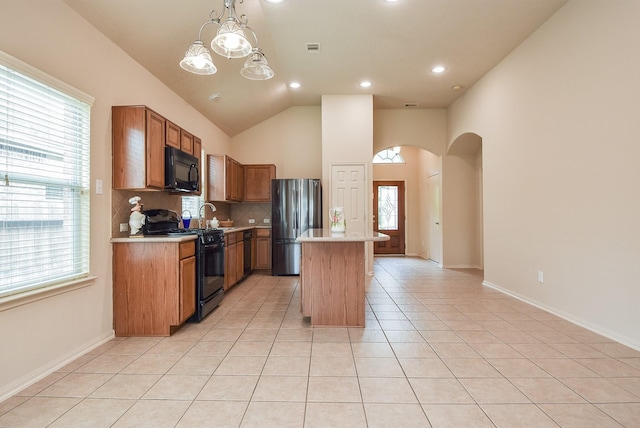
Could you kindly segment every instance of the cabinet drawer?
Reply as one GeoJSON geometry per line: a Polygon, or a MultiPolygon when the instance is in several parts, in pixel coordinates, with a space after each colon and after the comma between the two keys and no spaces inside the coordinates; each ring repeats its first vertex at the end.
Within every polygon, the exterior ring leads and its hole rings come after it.
{"type": "Polygon", "coordinates": [[[229,233],[225,235],[225,245],[228,246],[235,244],[236,244],[237,240],[237,234],[235,233],[229,233]]]}
{"type": "Polygon", "coordinates": [[[181,259],[195,255],[195,241],[188,241],[186,242],[181,242],[179,245],[179,258],[181,259]]]}
{"type": "Polygon", "coordinates": [[[271,229],[263,228],[259,228],[255,229],[256,233],[256,237],[270,237],[271,231],[271,229]]]}

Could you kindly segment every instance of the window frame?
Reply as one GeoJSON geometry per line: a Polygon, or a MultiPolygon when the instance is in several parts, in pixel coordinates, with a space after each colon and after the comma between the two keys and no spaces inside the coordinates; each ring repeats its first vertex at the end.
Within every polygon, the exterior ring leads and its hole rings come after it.
{"type": "MultiPolygon", "coordinates": [[[[90,255],[86,254],[86,263],[80,271],[72,274],[54,279],[55,275],[39,284],[19,287],[3,291],[0,295],[0,311],[4,310],[87,286],[93,283],[96,277],[90,275],[91,269],[90,255]]],[[[80,190],[87,193],[80,196],[80,201],[73,204],[74,208],[78,202],[89,209],[91,202],[90,182],[91,176],[90,166],[91,160],[91,108],[94,102],[93,97],[5,53],[0,50],[0,64],[11,70],[21,74],[88,106],[88,124],[85,159],[87,185],[80,190]]],[[[86,226],[86,232],[74,240],[74,247],[90,249],[90,218],[87,211],[86,226]]],[[[47,181],[43,179],[40,183],[46,185],[47,181]]]]}

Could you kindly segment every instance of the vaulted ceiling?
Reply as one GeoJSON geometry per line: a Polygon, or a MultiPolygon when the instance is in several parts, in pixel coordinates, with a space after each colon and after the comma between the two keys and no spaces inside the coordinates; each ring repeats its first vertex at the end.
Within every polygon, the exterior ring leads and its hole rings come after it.
{"type": "MultiPolygon", "coordinates": [[[[71,7],[228,135],[233,136],[292,106],[320,105],[321,95],[374,94],[374,108],[389,109],[418,108],[445,108],[492,68],[563,5],[567,0],[399,0],[391,3],[381,0],[286,0],[276,5],[264,0],[236,0],[236,12],[247,16],[249,26],[253,29],[275,75],[271,80],[249,81],[239,74],[245,59],[226,59],[212,54],[218,73],[208,76],[195,75],[182,70],[178,65],[189,45],[197,39],[198,31],[214,9],[218,12],[223,11],[223,0],[63,0],[71,7]],[[431,71],[438,64],[447,68],[442,74],[436,74],[431,71]],[[371,81],[371,88],[361,88],[358,84],[364,80],[371,81]],[[289,84],[294,81],[302,84],[299,89],[290,89],[289,84]],[[308,44],[316,44],[319,49],[309,52],[308,44]],[[211,100],[211,94],[220,94],[219,98],[211,100]]],[[[207,46],[215,35],[216,27],[208,24],[201,36],[207,46]]]]}

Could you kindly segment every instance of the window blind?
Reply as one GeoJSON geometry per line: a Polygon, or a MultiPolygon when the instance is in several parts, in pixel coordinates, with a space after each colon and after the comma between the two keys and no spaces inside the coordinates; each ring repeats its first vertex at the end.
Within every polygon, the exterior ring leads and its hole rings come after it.
{"type": "Polygon", "coordinates": [[[62,84],[52,86],[53,79],[2,53],[0,60],[0,297],[68,281],[88,275],[89,269],[89,180],[90,102],[77,97],[62,84]]]}

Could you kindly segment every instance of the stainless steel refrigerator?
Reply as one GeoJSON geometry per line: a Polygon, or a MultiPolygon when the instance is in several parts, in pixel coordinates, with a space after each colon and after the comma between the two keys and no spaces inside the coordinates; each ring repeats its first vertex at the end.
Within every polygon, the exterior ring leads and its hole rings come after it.
{"type": "Polygon", "coordinates": [[[273,179],[272,184],[272,275],[300,275],[301,244],[295,239],[308,229],[315,228],[322,228],[322,199],[320,179],[273,179]]]}

